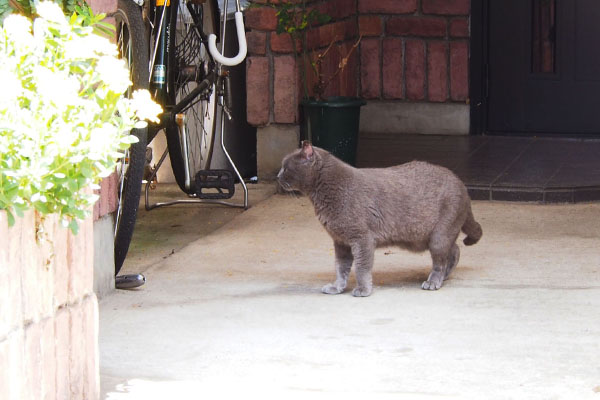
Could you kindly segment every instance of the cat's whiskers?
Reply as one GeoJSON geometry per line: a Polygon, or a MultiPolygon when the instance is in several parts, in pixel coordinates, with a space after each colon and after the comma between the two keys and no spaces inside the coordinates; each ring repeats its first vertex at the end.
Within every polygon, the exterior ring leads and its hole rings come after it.
{"type": "Polygon", "coordinates": [[[300,197],[297,191],[293,190],[288,190],[287,192],[289,196],[294,198],[295,199],[301,198],[300,197]]]}
{"type": "Polygon", "coordinates": [[[297,199],[301,196],[299,196],[299,192],[293,189],[289,183],[285,182],[278,181],[279,186],[283,189],[284,193],[289,196],[295,198],[293,199],[297,199]]]}

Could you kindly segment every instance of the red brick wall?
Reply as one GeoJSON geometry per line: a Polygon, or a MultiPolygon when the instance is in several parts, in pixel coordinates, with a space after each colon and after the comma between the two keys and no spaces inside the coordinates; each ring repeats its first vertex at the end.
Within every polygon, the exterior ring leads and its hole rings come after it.
{"type": "Polygon", "coordinates": [[[17,218],[14,226],[9,228],[6,213],[0,210],[0,400],[69,399],[93,400],[99,398],[98,337],[98,305],[93,290],[93,231],[91,217],[80,223],[79,235],[72,235],[69,230],[61,226],[56,215],[49,215],[42,221],[34,211],[26,212],[24,218],[17,218]]]}
{"type": "Polygon", "coordinates": [[[118,177],[116,173],[114,173],[100,182],[100,190],[96,190],[95,193],[99,195],[99,199],[95,204],[93,210],[93,217],[94,221],[108,214],[116,211],[118,203],[118,199],[117,195],[118,191],[118,177]]]}
{"type": "MultiPolygon", "coordinates": [[[[394,100],[408,102],[465,102],[468,98],[468,53],[470,0],[322,0],[308,3],[333,17],[331,22],[310,32],[308,47],[321,50],[333,40],[335,45],[323,62],[325,75],[335,72],[341,54],[345,54],[359,35],[363,36],[358,52],[353,53],[346,69],[328,88],[325,95],[358,95],[366,99],[394,100]]],[[[274,31],[276,24],[275,10],[267,7],[258,7],[246,11],[246,21],[249,52],[247,67],[248,122],[258,126],[273,123],[297,123],[298,100],[302,97],[302,89],[298,75],[293,79],[293,62],[291,42],[287,35],[278,36],[274,31]]],[[[258,0],[263,4],[269,0],[258,0]]]]}
{"type": "Polygon", "coordinates": [[[367,99],[382,99],[435,102],[466,101],[468,96],[468,51],[470,0],[358,0],[359,15],[359,31],[364,37],[361,47],[361,96],[367,99]]]}

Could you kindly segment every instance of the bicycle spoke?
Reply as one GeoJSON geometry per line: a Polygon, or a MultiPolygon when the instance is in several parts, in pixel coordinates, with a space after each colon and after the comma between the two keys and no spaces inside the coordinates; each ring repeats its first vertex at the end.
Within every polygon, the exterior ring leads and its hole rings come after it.
{"type": "MultiPolygon", "coordinates": [[[[214,0],[208,0],[200,4],[179,4],[175,18],[174,50],[171,54],[170,64],[176,68],[173,74],[176,81],[172,82],[171,93],[175,93],[171,104],[176,104],[193,92],[201,82],[205,80],[213,65],[204,41],[207,33],[214,33],[213,14],[216,10],[214,0]]],[[[173,171],[180,188],[190,194],[194,193],[194,180],[198,171],[209,169],[212,156],[215,126],[214,122],[216,111],[216,101],[214,84],[209,81],[208,88],[200,93],[178,113],[185,113],[186,133],[186,143],[184,144],[175,126],[167,127],[167,136],[173,171]],[[192,184],[190,188],[185,187],[185,175],[191,178],[192,184]],[[188,165],[189,171],[185,170],[188,165]]]]}

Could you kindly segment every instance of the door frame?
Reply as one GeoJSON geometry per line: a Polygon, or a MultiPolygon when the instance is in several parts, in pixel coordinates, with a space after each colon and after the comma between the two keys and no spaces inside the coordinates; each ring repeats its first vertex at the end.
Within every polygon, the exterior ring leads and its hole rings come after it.
{"type": "Polygon", "coordinates": [[[469,92],[470,104],[470,134],[475,135],[482,135],[486,133],[487,121],[488,97],[488,59],[489,35],[488,31],[489,21],[489,0],[471,0],[471,26],[469,72],[470,78],[469,92]]]}
{"type": "MultiPolygon", "coordinates": [[[[487,128],[489,101],[488,97],[489,49],[489,2],[492,0],[471,0],[471,13],[470,17],[471,33],[470,37],[469,82],[470,123],[469,132],[472,135],[488,135],[487,128]]],[[[583,136],[578,133],[558,133],[554,134],[550,133],[540,134],[530,133],[514,133],[510,136],[540,136],[568,138],[566,137],[579,138],[581,137],[599,139],[600,134],[591,133],[587,133],[583,136]]]]}

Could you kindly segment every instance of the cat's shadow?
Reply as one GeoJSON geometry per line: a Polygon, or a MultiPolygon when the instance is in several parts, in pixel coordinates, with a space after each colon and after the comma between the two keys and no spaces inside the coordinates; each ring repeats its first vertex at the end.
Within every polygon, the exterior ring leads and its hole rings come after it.
{"type": "MultiPolygon", "coordinates": [[[[373,281],[374,285],[382,287],[393,287],[419,285],[426,280],[427,280],[430,272],[430,268],[424,267],[416,267],[400,270],[383,270],[381,271],[373,270],[373,281]]],[[[469,274],[470,271],[475,269],[468,266],[458,266],[458,271],[454,270],[447,280],[450,281],[462,275],[462,279],[465,279],[465,274],[469,274]]]]}
{"type": "MultiPolygon", "coordinates": [[[[412,267],[414,268],[409,268],[382,270],[378,271],[375,267],[372,273],[373,284],[380,287],[394,287],[419,285],[428,278],[430,268],[424,267],[412,267]]],[[[316,279],[319,281],[333,280],[335,274],[322,272],[317,275],[316,279]]],[[[353,270],[348,279],[348,287],[353,287],[357,284],[353,270]]],[[[311,280],[315,278],[315,276],[311,275],[311,280]]]]}
{"type": "MultiPolygon", "coordinates": [[[[372,274],[373,280],[373,284],[380,287],[390,287],[411,286],[416,284],[420,284],[427,279],[430,271],[426,268],[415,268],[414,269],[394,270],[384,270],[380,271],[374,270],[372,274]]],[[[351,274],[348,280],[348,286],[353,288],[356,284],[355,275],[351,274]]]]}
{"type": "Polygon", "coordinates": [[[383,271],[373,271],[373,282],[375,285],[384,287],[391,286],[398,286],[419,284],[428,278],[429,272],[426,268],[415,269],[390,271],[385,270],[383,271]]]}

